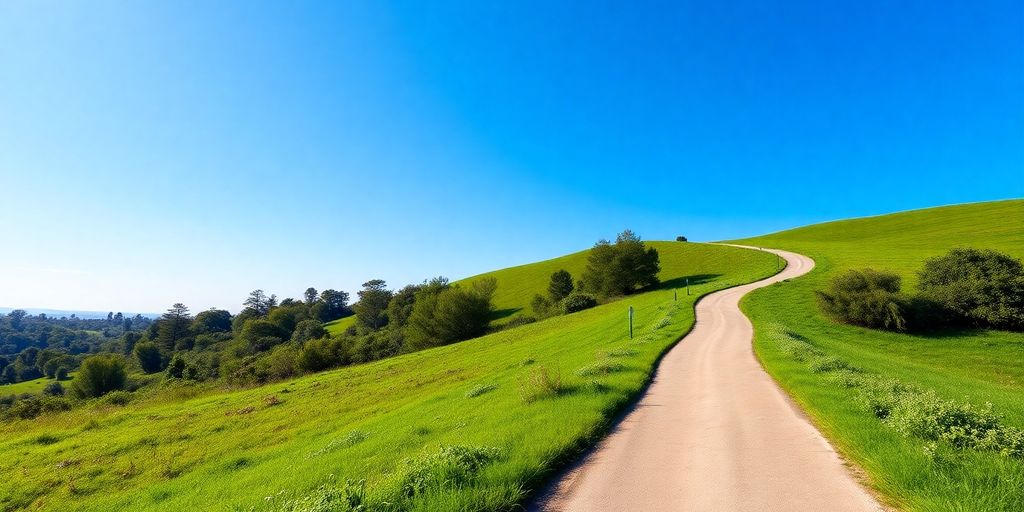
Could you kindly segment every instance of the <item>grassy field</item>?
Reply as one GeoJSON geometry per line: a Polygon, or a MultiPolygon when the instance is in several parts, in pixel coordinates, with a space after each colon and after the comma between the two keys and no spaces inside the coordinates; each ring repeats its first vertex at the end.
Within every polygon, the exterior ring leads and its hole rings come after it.
{"type": "MultiPolygon", "coordinates": [[[[48,383],[56,381],[54,379],[42,378],[11,384],[0,385],[0,396],[26,394],[39,394],[48,383]]],[[[60,382],[67,391],[73,379],[75,372],[71,372],[68,379],[60,382]]]]}
{"type": "Polygon", "coordinates": [[[940,397],[980,405],[990,402],[1005,424],[1024,428],[1024,334],[984,330],[962,331],[940,336],[905,335],[836,324],[822,317],[814,301],[813,290],[822,289],[830,275],[849,268],[875,267],[896,270],[904,277],[904,290],[912,291],[923,260],[954,247],[994,248],[1020,258],[1024,257],[1024,201],[1017,200],[937,208],[822,224],[736,242],[795,251],[812,257],[817,263],[811,275],[756,291],[742,302],[756,329],[755,351],[769,372],[801,404],[838,448],[867,471],[871,484],[889,503],[908,510],[1020,510],[1024,499],[1024,461],[989,452],[962,450],[899,434],[859,405],[853,392],[810,370],[807,364],[795,360],[779,345],[778,332],[787,331],[816,349],[866,371],[935,391],[940,397]]]}
{"type": "MultiPolygon", "coordinates": [[[[693,325],[693,303],[699,295],[775,273],[775,257],[761,252],[701,244],[656,243],[662,258],[664,287],[569,316],[557,317],[460,343],[248,390],[210,393],[182,400],[163,394],[161,400],[117,406],[105,405],[0,426],[0,510],[306,510],[319,500],[332,499],[368,503],[375,509],[432,510],[512,510],[556,468],[593,441],[607,426],[610,418],[640,391],[659,356],[693,325]],[[690,276],[694,294],[674,300],[671,288],[690,276]],[[626,307],[636,310],[636,337],[627,338],[626,307]]],[[[499,273],[499,308],[520,310],[533,294],[544,289],[552,269],[578,270],[582,254],[555,263],[544,262],[499,273]]]]}

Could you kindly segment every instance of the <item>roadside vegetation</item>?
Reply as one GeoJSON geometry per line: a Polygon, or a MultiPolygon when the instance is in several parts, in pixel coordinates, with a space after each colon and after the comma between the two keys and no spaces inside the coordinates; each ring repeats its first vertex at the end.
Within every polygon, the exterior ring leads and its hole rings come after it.
{"type": "MultiPolygon", "coordinates": [[[[615,415],[640,392],[659,356],[693,325],[693,302],[706,292],[768,276],[776,271],[774,257],[762,252],[710,245],[656,242],[644,244],[659,254],[658,284],[578,312],[495,330],[497,325],[528,316],[531,297],[548,290],[552,273],[562,269],[583,276],[590,251],[479,276],[452,284],[469,295],[491,295],[490,333],[473,339],[276,382],[233,390],[160,375],[160,383],[132,393],[114,391],[69,410],[0,424],[0,472],[8,476],[0,485],[0,510],[179,510],[214,507],[230,510],[514,510],[552,472],[597,439],[615,415]],[[688,278],[695,293],[674,300],[673,289],[688,278]],[[635,338],[630,341],[624,311],[631,305],[635,311],[635,338]]],[[[357,330],[375,322],[371,314],[355,321],[357,330]]]]}
{"type": "Polygon", "coordinates": [[[742,306],[755,324],[755,350],[768,372],[798,401],[839,451],[866,471],[868,482],[887,502],[906,510],[1018,511],[1024,500],[1024,461],[1021,456],[1024,411],[1024,333],[1015,332],[1019,298],[1019,260],[1024,253],[1024,201],[1016,200],[945,207],[816,225],[737,242],[751,245],[791,250],[814,258],[816,269],[805,277],[757,290],[744,299],[742,306]]]}

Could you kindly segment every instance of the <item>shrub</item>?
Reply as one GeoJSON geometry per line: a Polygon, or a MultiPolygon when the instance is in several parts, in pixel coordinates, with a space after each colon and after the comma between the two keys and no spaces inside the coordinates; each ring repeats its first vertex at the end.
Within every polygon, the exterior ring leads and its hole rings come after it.
{"type": "Polygon", "coordinates": [[[570,295],[563,300],[561,304],[562,310],[565,314],[569,314],[587,309],[592,308],[598,305],[597,299],[591,295],[577,292],[570,295]]]}
{"type": "Polygon", "coordinates": [[[676,239],[677,242],[686,242],[688,241],[686,237],[684,236],[677,236],[676,239]]]}
{"type": "Polygon", "coordinates": [[[94,356],[86,358],[72,384],[72,389],[75,395],[81,398],[91,398],[101,396],[111,391],[123,389],[127,379],[124,360],[118,356],[112,355],[108,356],[94,356]]]}
{"type": "Polygon", "coordinates": [[[66,381],[69,377],[69,371],[67,367],[59,367],[55,373],[55,379],[58,381],[66,381]]]}
{"type": "Polygon", "coordinates": [[[42,393],[49,396],[60,396],[64,395],[65,391],[63,386],[58,382],[50,382],[43,388],[42,393]]]}
{"type": "Polygon", "coordinates": [[[122,406],[126,405],[131,402],[134,397],[132,393],[122,390],[117,390],[106,394],[100,401],[102,403],[111,405],[122,406]]]}
{"type": "Polygon", "coordinates": [[[313,319],[301,320],[297,325],[292,336],[292,341],[296,343],[301,344],[309,340],[325,338],[328,334],[320,321],[313,319]]]}
{"type": "Polygon", "coordinates": [[[944,256],[928,259],[918,275],[919,279],[918,288],[922,295],[976,326],[1015,330],[1024,330],[1024,266],[1019,260],[993,250],[983,250],[961,248],[952,250],[944,256]]]}
{"type": "Polygon", "coordinates": [[[158,347],[153,342],[144,342],[142,343],[137,343],[133,349],[133,353],[144,373],[154,373],[162,370],[162,355],[158,347]]]}
{"type": "Polygon", "coordinates": [[[899,293],[900,287],[900,276],[894,273],[866,268],[861,270],[849,270],[833,277],[827,291],[816,291],[819,306],[826,315],[842,322],[865,327],[903,331],[907,329],[907,313],[909,300],[899,293]]]}
{"type": "Polygon", "coordinates": [[[545,318],[555,313],[551,300],[543,295],[536,294],[531,301],[531,308],[536,315],[540,318],[545,318]]]}
{"type": "Polygon", "coordinates": [[[563,390],[561,376],[559,372],[550,370],[547,366],[542,365],[535,368],[525,376],[519,380],[519,389],[521,398],[526,404],[542,398],[555,397],[561,394],[563,390]]]}

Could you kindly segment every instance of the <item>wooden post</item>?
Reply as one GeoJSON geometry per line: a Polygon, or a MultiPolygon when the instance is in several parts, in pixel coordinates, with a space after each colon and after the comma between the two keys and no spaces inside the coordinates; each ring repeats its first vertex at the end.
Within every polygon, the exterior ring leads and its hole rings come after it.
{"type": "Polygon", "coordinates": [[[674,302],[677,301],[678,297],[677,296],[678,294],[676,289],[673,290],[674,296],[674,302]]]}
{"type": "Polygon", "coordinates": [[[689,280],[687,276],[686,281],[686,291],[688,296],[690,295],[689,280]]]}

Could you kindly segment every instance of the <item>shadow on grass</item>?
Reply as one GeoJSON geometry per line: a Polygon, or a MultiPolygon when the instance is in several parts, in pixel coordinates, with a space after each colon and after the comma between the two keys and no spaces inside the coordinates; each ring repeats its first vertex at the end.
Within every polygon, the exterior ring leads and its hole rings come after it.
{"type": "Polygon", "coordinates": [[[661,290],[685,288],[688,278],[690,286],[694,286],[707,283],[716,279],[722,276],[722,274],[696,274],[698,275],[687,276],[676,278],[661,282],[661,283],[651,288],[639,291],[641,292],[653,290],[661,290]]]}
{"type": "Polygon", "coordinates": [[[494,321],[509,317],[521,311],[524,308],[505,308],[507,309],[496,310],[490,313],[490,320],[494,321]]]}

